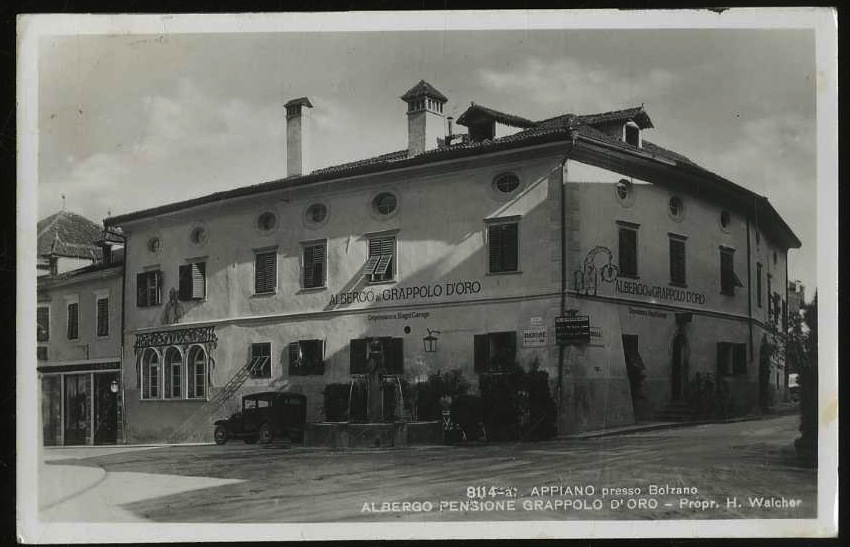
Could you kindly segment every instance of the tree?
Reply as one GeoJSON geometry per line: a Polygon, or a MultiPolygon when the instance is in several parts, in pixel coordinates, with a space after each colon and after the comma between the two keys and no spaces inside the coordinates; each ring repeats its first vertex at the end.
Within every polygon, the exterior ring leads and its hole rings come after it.
{"type": "Polygon", "coordinates": [[[811,303],[803,308],[803,320],[808,329],[795,351],[799,352],[800,396],[800,436],[795,442],[795,446],[798,456],[806,464],[813,467],[817,465],[818,440],[817,435],[818,401],[818,326],[817,317],[818,311],[817,292],[811,303]]]}

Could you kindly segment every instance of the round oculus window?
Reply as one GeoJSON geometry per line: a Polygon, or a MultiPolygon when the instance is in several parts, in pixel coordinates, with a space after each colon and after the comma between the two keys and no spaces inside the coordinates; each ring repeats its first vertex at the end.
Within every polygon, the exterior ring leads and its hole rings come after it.
{"type": "Polygon", "coordinates": [[[328,211],[327,206],[321,203],[316,203],[309,206],[306,212],[306,217],[309,222],[314,224],[318,224],[323,222],[327,217],[328,211]]]}
{"type": "Polygon", "coordinates": [[[519,179],[514,173],[506,173],[494,178],[493,185],[496,190],[502,193],[507,194],[514,192],[519,187],[520,183],[519,179]]]}
{"type": "Polygon", "coordinates": [[[728,228],[731,222],[731,216],[729,212],[727,211],[722,211],[720,215],[720,224],[723,229],[728,228]]]}
{"type": "Polygon", "coordinates": [[[372,204],[375,211],[382,215],[388,215],[394,212],[397,207],[397,199],[394,194],[387,192],[383,192],[374,197],[372,204]]]}
{"type": "Polygon", "coordinates": [[[276,215],[273,212],[267,211],[260,214],[257,218],[257,228],[264,232],[268,232],[274,229],[277,225],[278,220],[276,215]]]}
{"type": "Polygon", "coordinates": [[[670,215],[673,219],[681,219],[683,212],[683,202],[681,198],[677,196],[670,197],[668,204],[668,211],[670,215]]]}
{"type": "Polygon", "coordinates": [[[155,253],[159,252],[162,248],[162,243],[160,237],[153,237],[148,240],[147,247],[150,252],[155,253]]]}
{"type": "Polygon", "coordinates": [[[202,226],[198,226],[193,229],[190,233],[190,242],[196,245],[200,245],[206,242],[207,238],[207,233],[206,229],[202,226]]]}

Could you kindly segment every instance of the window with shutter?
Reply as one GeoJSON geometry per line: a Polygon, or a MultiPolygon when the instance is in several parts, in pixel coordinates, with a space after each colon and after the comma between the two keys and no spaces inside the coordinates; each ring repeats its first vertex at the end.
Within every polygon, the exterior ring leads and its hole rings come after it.
{"type": "Polygon", "coordinates": [[[763,288],[762,286],[763,266],[761,263],[757,263],[756,284],[756,295],[757,305],[760,309],[763,305],[763,301],[762,292],[763,288]]]}
{"type": "Polygon", "coordinates": [[[315,245],[305,246],[303,252],[303,288],[316,288],[325,286],[325,267],[326,245],[323,243],[315,245]]]}
{"type": "Polygon", "coordinates": [[[324,342],[321,340],[303,340],[289,344],[289,374],[302,376],[311,375],[320,375],[324,374],[324,342]]]}
{"type": "Polygon", "coordinates": [[[250,372],[252,377],[257,378],[266,378],[271,377],[271,343],[254,343],[251,347],[251,361],[249,367],[250,372]]]}
{"type": "Polygon", "coordinates": [[[37,308],[37,342],[44,342],[49,341],[49,335],[50,331],[49,324],[49,307],[45,306],[41,306],[37,308]]]}
{"type": "Polygon", "coordinates": [[[637,242],[637,230],[632,227],[620,226],[618,231],[619,263],[619,275],[635,277],[638,275],[637,242]]]}
{"type": "Polygon", "coordinates": [[[394,258],[396,246],[396,240],[395,236],[383,236],[369,238],[369,257],[363,269],[363,275],[369,277],[371,281],[385,281],[394,279],[394,258]]]}
{"type": "Polygon", "coordinates": [[[476,372],[503,372],[513,370],[516,364],[516,332],[512,331],[496,332],[474,336],[474,367],[476,372]]]}
{"type": "Polygon", "coordinates": [[[161,302],[161,292],[162,276],[160,270],[154,270],[137,274],[136,282],[137,286],[137,307],[146,307],[159,305],[161,302]]]}
{"type": "Polygon", "coordinates": [[[491,224],[488,229],[489,265],[490,273],[518,272],[518,223],[491,224]]]}
{"type": "Polygon", "coordinates": [[[67,328],[67,339],[77,339],[79,334],[78,330],[79,322],[79,303],[70,303],[67,308],[68,313],[67,328]]]}
{"type": "Polygon", "coordinates": [[[403,338],[388,338],[384,344],[384,352],[385,356],[384,363],[386,374],[403,374],[404,365],[403,338]]]}
{"type": "Polygon", "coordinates": [[[179,280],[178,295],[179,299],[184,301],[189,300],[203,299],[205,296],[205,262],[197,262],[179,266],[179,280]]]}
{"type": "Polygon", "coordinates": [[[474,335],[474,366],[475,372],[479,373],[488,372],[489,356],[489,351],[490,343],[489,345],[488,335],[484,334],[482,335],[474,335]]]}
{"type": "Polygon", "coordinates": [[[104,337],[109,335],[109,299],[108,298],[101,298],[97,299],[97,313],[96,324],[97,336],[104,337]]]}
{"type": "Polygon", "coordinates": [[[736,287],[744,287],[734,271],[734,250],[729,248],[721,247],[720,252],[721,293],[728,295],[734,295],[734,291],[736,287]]]}
{"type": "Polygon", "coordinates": [[[255,254],[255,285],[254,290],[255,294],[274,293],[276,288],[276,250],[269,252],[261,252],[255,254]]]}
{"type": "Polygon", "coordinates": [[[685,285],[686,283],[685,252],[685,243],[684,239],[671,237],[669,241],[670,279],[670,284],[685,285]]]}
{"type": "Polygon", "coordinates": [[[732,370],[733,374],[738,375],[747,375],[747,359],[746,344],[732,344],[732,363],[733,361],[732,370]]]}

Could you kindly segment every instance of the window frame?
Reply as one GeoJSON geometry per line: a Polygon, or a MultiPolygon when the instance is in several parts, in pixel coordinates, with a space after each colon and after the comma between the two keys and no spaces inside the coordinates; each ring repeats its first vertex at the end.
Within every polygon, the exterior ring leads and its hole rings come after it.
{"type": "Polygon", "coordinates": [[[325,351],[326,345],[324,340],[320,339],[304,339],[291,342],[287,347],[287,353],[289,362],[288,367],[288,372],[289,376],[320,376],[324,375],[326,369],[325,356],[325,351]],[[304,360],[305,353],[304,348],[306,348],[318,346],[318,360],[314,355],[311,366],[303,368],[300,362],[304,360]],[[299,357],[295,357],[297,351],[299,357]]]}
{"type": "Polygon", "coordinates": [[[178,300],[185,302],[190,301],[202,301],[206,299],[207,294],[206,259],[187,259],[187,262],[178,266],[178,300]],[[201,295],[196,295],[195,277],[194,272],[196,268],[200,272],[201,288],[201,295]]]}
{"type": "Polygon", "coordinates": [[[140,369],[141,379],[140,400],[157,400],[162,399],[162,390],[161,386],[162,382],[162,360],[157,350],[153,348],[146,348],[143,352],[140,358],[140,369]],[[156,381],[152,383],[150,369],[156,367],[156,381]],[[151,395],[151,388],[155,388],[156,394],[151,395]],[[149,356],[153,356],[154,360],[149,359],[149,356]]]}
{"type": "Polygon", "coordinates": [[[327,288],[328,256],[328,247],[326,238],[318,240],[306,241],[301,243],[301,267],[300,284],[302,289],[307,290],[319,290],[327,288]],[[315,255],[315,248],[321,248],[322,254],[320,272],[321,279],[319,283],[315,284],[308,284],[308,280],[307,276],[308,270],[308,261],[307,257],[308,249],[311,249],[311,264],[314,268],[314,273],[316,264],[315,255]]]}
{"type": "Polygon", "coordinates": [[[37,342],[50,342],[50,304],[38,304],[37,307],[36,321],[37,325],[37,342]],[[39,319],[39,314],[43,309],[47,315],[47,319],[43,328],[39,319]]]}
{"type": "Polygon", "coordinates": [[[734,265],[735,249],[722,245],[719,247],[720,257],[720,282],[721,284],[720,293],[727,296],[735,296],[735,288],[744,286],[736,274],[734,265]],[[725,266],[724,258],[728,256],[728,270],[725,266]]]}
{"type": "Polygon", "coordinates": [[[522,273],[521,262],[521,216],[512,216],[489,219],[485,219],[485,229],[487,250],[486,254],[487,264],[487,275],[509,275],[522,273]],[[513,227],[514,246],[513,251],[515,263],[513,269],[509,269],[510,263],[505,257],[505,252],[504,233],[508,227],[513,227]],[[498,244],[499,250],[498,260],[494,259],[494,244],[498,244]],[[499,262],[498,269],[493,268],[495,262],[499,262]],[[497,232],[499,235],[497,240],[494,236],[497,232]]]}
{"type": "Polygon", "coordinates": [[[255,379],[270,379],[272,376],[272,365],[271,358],[273,354],[271,342],[253,342],[250,347],[250,378],[255,379]],[[258,365],[260,372],[267,368],[267,374],[260,374],[256,373],[258,365]],[[257,353],[258,350],[263,350],[263,348],[268,348],[268,353],[257,353]]]}
{"type": "Polygon", "coordinates": [[[276,294],[278,285],[278,249],[276,246],[271,248],[254,249],[253,273],[252,296],[264,296],[276,294]],[[264,291],[258,291],[258,261],[259,257],[264,255],[272,255],[273,259],[270,263],[273,268],[271,289],[264,291]]]}
{"type": "Polygon", "coordinates": [[[756,262],[756,293],[757,307],[762,309],[763,305],[763,296],[762,298],[763,284],[762,280],[763,272],[763,264],[760,262],[756,262]]]}
{"type": "Polygon", "coordinates": [[[668,233],[669,270],[669,284],[674,286],[683,287],[687,287],[687,244],[686,246],[687,237],[678,234],[668,233]],[[675,266],[673,249],[674,245],[681,245],[681,280],[675,278],[674,274],[679,272],[673,267],[675,266]]]}
{"type": "Polygon", "coordinates": [[[80,312],[79,301],[76,299],[70,299],[66,301],[66,335],[68,340],[79,340],[80,336],[79,330],[80,324],[80,312]],[[72,306],[74,313],[72,317],[72,306]]]}
{"type": "Polygon", "coordinates": [[[109,303],[110,297],[108,293],[104,294],[95,294],[95,333],[98,338],[108,338],[110,334],[109,321],[109,303]],[[102,317],[101,313],[101,302],[106,302],[104,314],[102,317]]]}
{"type": "Polygon", "coordinates": [[[618,248],[617,256],[618,276],[623,277],[636,279],[640,276],[639,260],[640,256],[639,249],[639,231],[640,225],[634,223],[623,221],[616,221],[617,228],[618,248]],[[634,239],[633,246],[634,250],[633,255],[634,256],[633,263],[634,267],[632,271],[624,267],[623,238],[623,233],[634,233],[634,239]]]}
{"type": "Polygon", "coordinates": [[[163,385],[160,398],[172,400],[184,398],[185,386],[184,376],[185,356],[176,346],[168,346],[163,353],[161,372],[163,385]],[[177,372],[178,386],[177,395],[174,394],[175,386],[174,380],[175,376],[175,371],[177,372]],[[170,355],[175,355],[179,358],[177,360],[169,359],[170,355]]]}
{"type": "Polygon", "coordinates": [[[136,278],[136,303],[137,307],[154,307],[162,304],[162,285],[163,277],[162,272],[157,266],[156,268],[147,270],[137,273],[136,278]],[[145,299],[143,304],[141,299],[140,282],[144,281],[144,289],[145,299]],[[153,295],[153,301],[150,300],[153,295]]]}
{"type": "MultiPolygon", "coordinates": [[[[477,373],[495,374],[508,373],[516,369],[518,357],[517,331],[513,330],[508,330],[504,331],[493,331],[473,336],[473,355],[474,371],[477,373]],[[507,337],[507,345],[508,350],[513,349],[512,362],[506,363],[499,367],[494,367],[493,347],[495,340],[499,337],[507,337]]],[[[506,355],[506,359],[511,359],[511,356],[506,355]]]]}
{"type": "Polygon", "coordinates": [[[185,357],[186,367],[186,399],[191,400],[206,400],[208,396],[208,373],[209,359],[207,354],[203,347],[198,345],[193,345],[188,350],[185,357]],[[201,395],[197,395],[198,379],[198,365],[201,364],[201,372],[200,377],[202,378],[203,392],[201,395]]]}

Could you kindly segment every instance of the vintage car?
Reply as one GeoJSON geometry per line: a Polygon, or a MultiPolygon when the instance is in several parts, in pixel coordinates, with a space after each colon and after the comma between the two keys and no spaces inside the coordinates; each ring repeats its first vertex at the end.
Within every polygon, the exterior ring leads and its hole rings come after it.
{"type": "Polygon", "coordinates": [[[242,410],[235,413],[225,420],[217,420],[214,424],[214,439],[216,444],[225,444],[229,438],[241,438],[247,443],[268,443],[275,439],[287,439],[293,442],[302,442],[306,418],[306,397],[302,394],[283,392],[261,392],[242,396],[242,410]]]}

